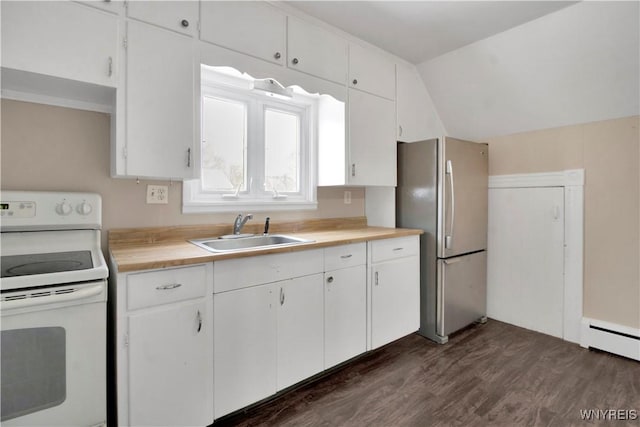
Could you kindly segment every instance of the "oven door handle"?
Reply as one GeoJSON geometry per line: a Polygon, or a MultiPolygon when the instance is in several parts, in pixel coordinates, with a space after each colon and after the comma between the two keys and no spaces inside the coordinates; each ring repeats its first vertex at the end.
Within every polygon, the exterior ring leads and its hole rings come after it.
{"type": "Polygon", "coordinates": [[[62,303],[70,302],[89,298],[102,294],[104,286],[100,284],[73,291],[68,293],[56,294],[47,296],[35,297],[0,302],[0,308],[2,311],[26,308],[40,305],[62,303]]]}

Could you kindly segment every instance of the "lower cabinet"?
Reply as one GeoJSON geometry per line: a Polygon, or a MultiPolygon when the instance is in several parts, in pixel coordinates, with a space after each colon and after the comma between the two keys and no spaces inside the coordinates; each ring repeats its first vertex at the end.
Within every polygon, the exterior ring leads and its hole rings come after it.
{"type": "Polygon", "coordinates": [[[118,273],[110,283],[110,299],[115,302],[115,340],[116,360],[117,420],[112,423],[122,426],[174,426],[178,425],[207,426],[213,422],[213,368],[212,263],[193,266],[127,273],[118,273]]]}
{"type": "Polygon", "coordinates": [[[324,303],[325,345],[324,351],[325,359],[325,368],[329,368],[365,352],[366,348],[366,265],[362,265],[333,271],[325,273],[324,303]]]}
{"type": "Polygon", "coordinates": [[[204,301],[197,301],[146,313],[135,314],[129,317],[129,418],[131,426],[169,426],[182,425],[197,426],[208,425],[211,421],[209,414],[210,402],[206,401],[208,383],[212,380],[206,376],[208,360],[208,351],[210,329],[204,326],[205,316],[209,315],[204,301]]]}
{"type": "Polygon", "coordinates": [[[369,243],[370,271],[370,316],[371,348],[374,349],[414,332],[419,329],[420,303],[419,277],[420,272],[419,257],[419,246],[418,235],[413,237],[383,240],[369,243]]]}
{"type": "Polygon", "coordinates": [[[319,273],[312,275],[214,294],[214,411],[217,418],[265,398],[323,370],[323,276],[319,273]]]}

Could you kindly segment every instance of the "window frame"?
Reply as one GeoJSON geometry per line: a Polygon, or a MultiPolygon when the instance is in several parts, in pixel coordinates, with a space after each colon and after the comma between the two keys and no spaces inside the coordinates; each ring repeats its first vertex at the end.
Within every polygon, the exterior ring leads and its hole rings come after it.
{"type": "Polygon", "coordinates": [[[246,172],[247,181],[245,191],[204,190],[202,179],[202,144],[196,151],[197,179],[183,181],[183,213],[236,212],[243,209],[257,211],[298,210],[317,209],[317,130],[318,96],[295,92],[291,99],[281,99],[271,94],[251,89],[252,85],[250,79],[225,76],[219,80],[202,77],[200,104],[200,126],[202,132],[204,110],[203,105],[205,97],[209,97],[246,103],[246,139],[247,147],[246,172]],[[265,114],[268,109],[297,115],[299,122],[299,139],[298,192],[275,191],[265,188],[266,170],[265,114]]]}

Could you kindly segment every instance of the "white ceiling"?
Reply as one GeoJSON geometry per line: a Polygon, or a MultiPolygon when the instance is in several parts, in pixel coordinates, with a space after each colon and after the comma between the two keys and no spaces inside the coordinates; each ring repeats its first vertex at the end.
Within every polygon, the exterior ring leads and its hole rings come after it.
{"type": "Polygon", "coordinates": [[[285,3],[413,63],[418,64],[459,48],[530,21],[575,3],[570,1],[289,1],[285,3]]]}

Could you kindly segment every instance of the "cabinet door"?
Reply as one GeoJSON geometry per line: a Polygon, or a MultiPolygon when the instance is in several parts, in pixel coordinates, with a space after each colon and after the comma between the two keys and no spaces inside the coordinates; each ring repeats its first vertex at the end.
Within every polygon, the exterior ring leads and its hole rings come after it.
{"type": "Polygon", "coordinates": [[[106,11],[113,13],[118,14],[123,10],[124,4],[124,0],[81,0],[77,2],[106,11]]]}
{"type": "Polygon", "coordinates": [[[213,379],[210,367],[211,361],[209,348],[210,342],[207,338],[212,332],[206,328],[206,316],[211,315],[207,312],[204,300],[197,302],[169,306],[165,309],[145,312],[131,315],[129,321],[129,425],[134,426],[150,425],[159,426],[185,425],[196,426],[206,426],[212,422],[212,415],[209,389],[213,379]]]}
{"type": "Polygon", "coordinates": [[[184,1],[131,1],[127,2],[127,15],[132,18],[156,25],[185,34],[193,36],[197,34],[198,18],[198,1],[192,0],[184,1]]]}
{"type": "Polygon", "coordinates": [[[347,360],[366,351],[366,265],[352,267],[325,273],[324,295],[325,299],[324,317],[325,331],[325,368],[329,368],[347,360]]]}
{"type": "Polygon", "coordinates": [[[430,99],[422,81],[419,76],[415,67],[402,64],[397,64],[397,73],[397,140],[405,142],[413,142],[431,138],[438,135],[439,128],[436,124],[435,112],[431,111],[427,105],[430,99]]]}
{"type": "Polygon", "coordinates": [[[285,58],[285,42],[286,16],[274,7],[266,3],[250,1],[206,1],[201,3],[201,26],[200,35],[201,39],[227,48],[278,64],[284,64],[285,58]]]}
{"type": "Polygon", "coordinates": [[[126,109],[126,175],[155,178],[174,178],[179,179],[192,177],[193,163],[191,157],[194,140],[194,42],[187,37],[135,21],[128,21],[126,109]]]}
{"type": "Polygon", "coordinates": [[[396,152],[395,129],[395,103],[387,99],[349,88],[349,140],[350,166],[348,170],[348,180],[351,185],[396,186],[396,152]]]}
{"type": "Polygon", "coordinates": [[[2,1],[1,27],[2,67],[10,68],[106,86],[116,86],[117,79],[118,27],[117,16],[75,3],[46,1],[38,2],[2,1]]]}
{"type": "Polygon", "coordinates": [[[214,294],[214,413],[217,418],[276,393],[277,311],[275,289],[274,285],[261,285],[234,291],[214,294]]]}
{"type": "Polygon", "coordinates": [[[344,84],[347,77],[347,42],[338,36],[323,29],[289,16],[288,21],[288,66],[293,69],[339,83],[344,84]]]}
{"type": "Polygon", "coordinates": [[[277,319],[277,340],[278,344],[277,369],[277,389],[281,390],[315,374],[323,370],[323,280],[323,274],[314,275],[288,280],[276,283],[279,294],[279,307],[277,319]]]}
{"type": "Polygon", "coordinates": [[[395,63],[381,54],[370,49],[365,48],[356,44],[350,44],[349,49],[349,83],[350,87],[361,90],[393,100],[396,98],[395,78],[395,63]]]}
{"type": "Polygon", "coordinates": [[[376,264],[372,267],[371,300],[371,338],[372,348],[376,348],[409,334],[418,330],[420,310],[419,301],[419,257],[414,256],[376,264]]]}

